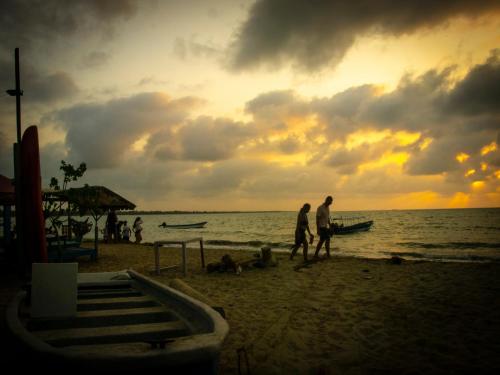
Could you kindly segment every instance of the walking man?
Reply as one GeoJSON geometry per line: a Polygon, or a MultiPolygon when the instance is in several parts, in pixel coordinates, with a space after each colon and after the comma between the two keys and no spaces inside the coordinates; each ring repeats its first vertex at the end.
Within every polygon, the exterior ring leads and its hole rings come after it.
{"type": "Polygon", "coordinates": [[[329,206],[332,204],[333,200],[332,196],[328,196],[323,203],[317,208],[316,215],[317,232],[319,236],[319,239],[314,256],[315,258],[319,258],[319,252],[324,242],[325,243],[326,255],[329,259],[330,255],[330,213],[329,206]]]}

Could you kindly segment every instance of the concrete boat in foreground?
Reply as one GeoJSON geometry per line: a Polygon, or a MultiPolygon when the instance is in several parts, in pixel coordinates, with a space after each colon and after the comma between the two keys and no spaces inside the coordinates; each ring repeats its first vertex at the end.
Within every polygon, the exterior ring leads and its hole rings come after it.
{"type": "Polygon", "coordinates": [[[221,346],[229,330],[228,324],[220,314],[207,305],[184,294],[129,269],[123,272],[83,273],[78,274],[78,293],[77,316],[69,318],[30,318],[29,299],[26,292],[20,292],[8,307],[6,319],[9,329],[28,351],[30,358],[37,358],[37,366],[49,365],[53,369],[95,373],[135,372],[145,370],[164,370],[175,373],[217,373],[221,346]]]}

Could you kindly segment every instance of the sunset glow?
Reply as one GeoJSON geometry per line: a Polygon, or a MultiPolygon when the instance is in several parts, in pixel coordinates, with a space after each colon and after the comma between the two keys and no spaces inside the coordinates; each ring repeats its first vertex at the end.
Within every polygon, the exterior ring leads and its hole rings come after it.
{"type": "Polygon", "coordinates": [[[483,155],[483,156],[495,151],[498,149],[496,142],[492,142],[491,144],[484,146],[481,150],[481,155],[483,155]]]}
{"type": "Polygon", "coordinates": [[[469,159],[471,157],[467,154],[465,153],[461,153],[457,155],[456,156],[456,160],[460,162],[461,163],[463,163],[469,159]]]}
{"type": "Polygon", "coordinates": [[[471,169],[469,170],[465,173],[465,177],[468,177],[476,173],[476,170],[475,169],[471,169]]]}
{"type": "MultiPolygon", "coordinates": [[[[39,126],[43,185],[47,186],[52,176],[59,176],[59,160],[87,164],[88,169],[81,183],[101,184],[120,192],[146,210],[295,210],[304,200],[316,206],[329,194],[342,197],[334,202],[337,210],[499,206],[500,169],[498,91],[500,84],[500,6],[495,1],[486,4],[437,2],[432,12],[422,4],[373,2],[360,7],[351,2],[291,0],[287,2],[267,0],[215,1],[187,0],[182,2],[122,0],[107,8],[99,2],[61,2],[50,0],[40,3],[21,0],[0,5],[6,21],[0,25],[0,79],[4,91],[13,87],[13,48],[20,47],[23,96],[23,128],[33,123],[39,126]]],[[[13,176],[12,145],[15,141],[15,101],[7,96],[0,101],[0,174],[13,176]]]]}

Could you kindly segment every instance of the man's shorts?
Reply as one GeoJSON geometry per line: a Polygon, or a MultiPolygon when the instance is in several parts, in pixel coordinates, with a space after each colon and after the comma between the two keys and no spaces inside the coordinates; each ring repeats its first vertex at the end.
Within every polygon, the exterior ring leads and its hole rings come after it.
{"type": "Polygon", "coordinates": [[[320,240],[329,240],[331,236],[328,228],[322,228],[324,227],[320,228],[319,227],[319,232],[320,240]]]}

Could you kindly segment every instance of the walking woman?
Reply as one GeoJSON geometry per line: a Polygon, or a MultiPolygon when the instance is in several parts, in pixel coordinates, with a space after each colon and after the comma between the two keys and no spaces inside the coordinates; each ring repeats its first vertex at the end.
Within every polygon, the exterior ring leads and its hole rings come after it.
{"type": "Polygon", "coordinates": [[[143,229],[142,226],[143,222],[141,218],[139,217],[137,217],[134,222],[133,226],[133,230],[136,238],[135,243],[139,243],[142,241],[142,237],[141,233],[143,229]]]}
{"type": "Polygon", "coordinates": [[[306,237],[306,230],[310,237],[310,244],[313,244],[314,237],[311,232],[309,226],[307,214],[310,210],[311,206],[307,203],[305,203],[298,213],[297,222],[295,233],[295,244],[292,248],[292,252],[290,256],[290,260],[293,259],[298,249],[303,245],[303,251],[304,261],[307,262],[308,244],[306,237]]]}

